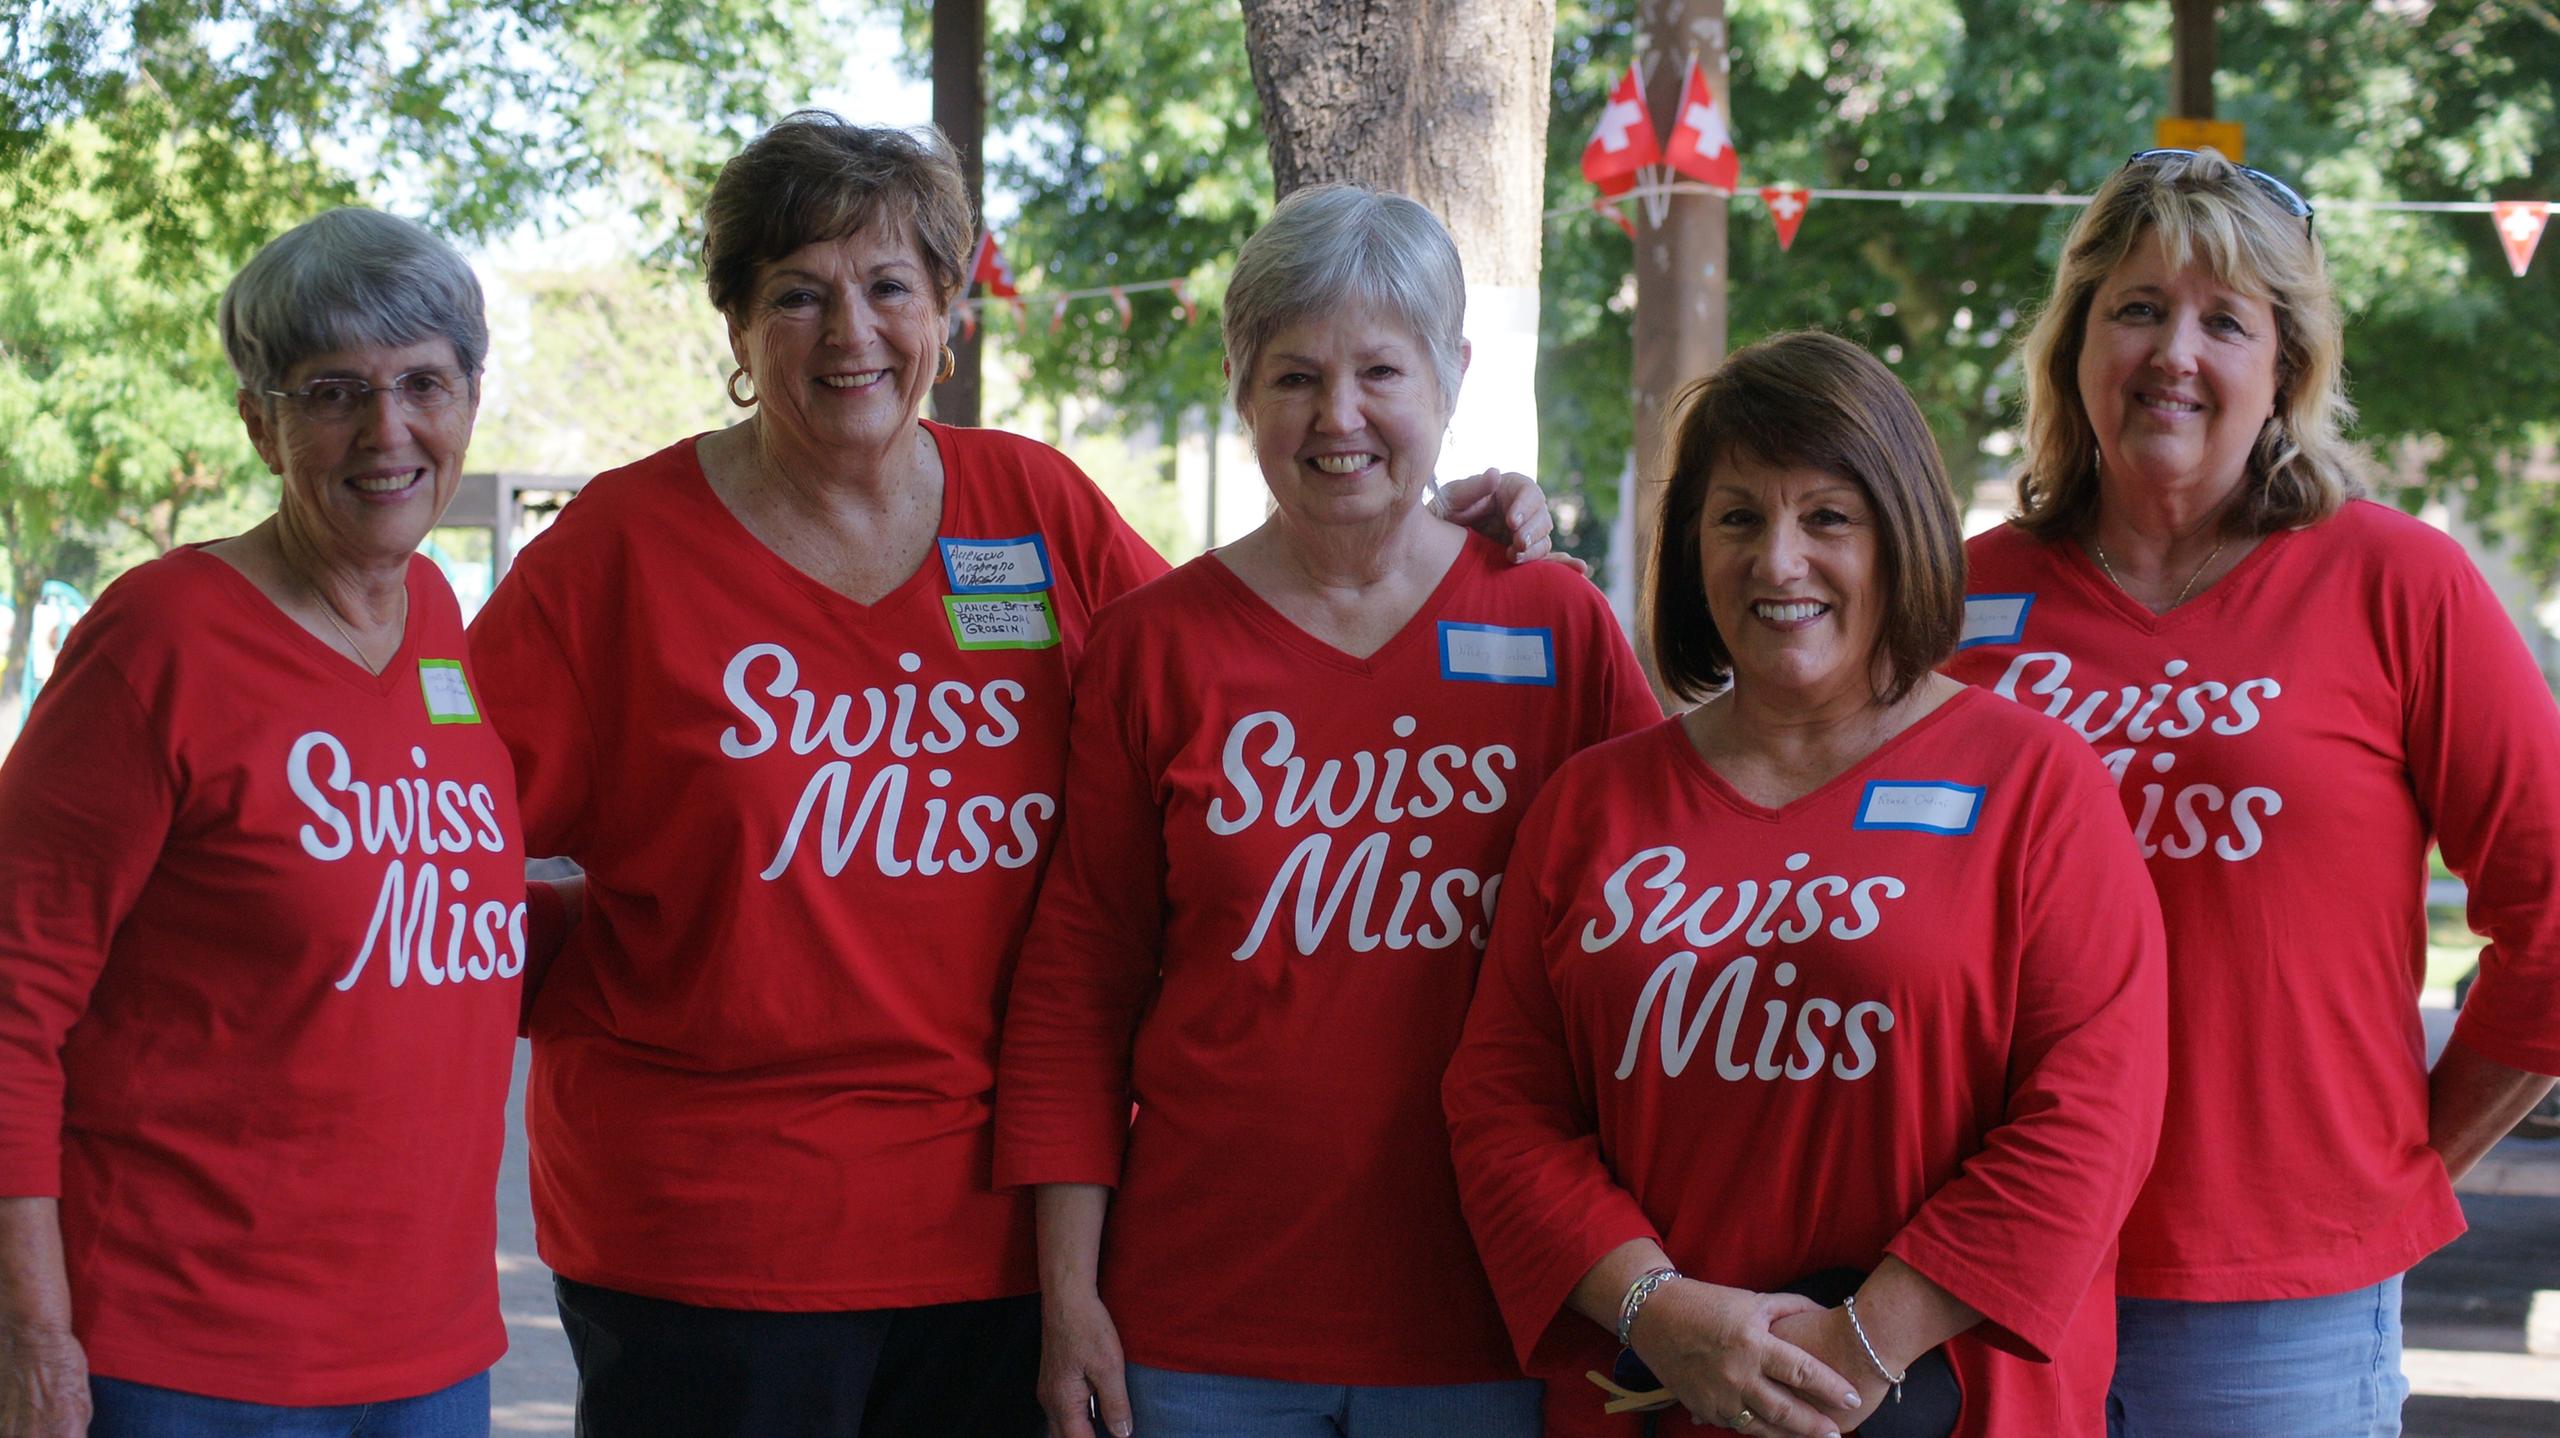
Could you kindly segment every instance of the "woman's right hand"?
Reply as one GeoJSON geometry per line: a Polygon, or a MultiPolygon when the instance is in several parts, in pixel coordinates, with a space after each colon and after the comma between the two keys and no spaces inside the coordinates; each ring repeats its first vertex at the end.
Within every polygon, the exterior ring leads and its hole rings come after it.
{"type": "Polygon", "coordinates": [[[1792,1314],[1821,1311],[1822,1305],[1800,1295],[1759,1293],[1680,1278],[1664,1285],[1647,1300],[1630,1332],[1630,1346],[1697,1421],[1765,1437],[1836,1438],[1844,1421],[1862,1406],[1854,1385],[1805,1351],[1774,1336],[1771,1325],[1792,1314]]]}
{"type": "Polygon", "coordinates": [[[29,1330],[0,1326],[0,1438],[84,1438],[91,1420],[91,1402],[85,1354],[77,1339],[67,1330],[49,1328],[29,1330]]]}
{"type": "Polygon", "coordinates": [[[1130,1438],[1132,1421],[1125,1385],[1123,1356],[1116,1328],[1097,1291],[1089,1288],[1063,1295],[1044,1293],[1041,1355],[1038,1384],[1039,1399],[1048,1417],[1052,1438],[1099,1438],[1098,1428],[1117,1438],[1130,1438]]]}

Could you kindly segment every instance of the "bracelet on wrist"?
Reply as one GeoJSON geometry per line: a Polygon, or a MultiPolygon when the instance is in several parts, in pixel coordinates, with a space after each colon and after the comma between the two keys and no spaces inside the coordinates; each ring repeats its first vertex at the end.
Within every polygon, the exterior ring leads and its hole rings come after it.
{"type": "Polygon", "coordinates": [[[1616,1331],[1617,1341],[1621,1347],[1627,1346],[1632,1328],[1638,1314],[1646,1303],[1661,1286],[1682,1276],[1676,1269],[1666,1266],[1652,1268],[1633,1281],[1622,1299],[1616,1331]]]}
{"type": "Polygon", "coordinates": [[[1898,1404],[1902,1396],[1902,1385],[1908,1375],[1908,1370],[1898,1375],[1885,1364],[1870,1341],[1855,1310],[1855,1294],[1844,1299],[1843,1306],[1852,1325],[1853,1333],[1869,1362],[1888,1383],[1893,1400],[1898,1404]]]}

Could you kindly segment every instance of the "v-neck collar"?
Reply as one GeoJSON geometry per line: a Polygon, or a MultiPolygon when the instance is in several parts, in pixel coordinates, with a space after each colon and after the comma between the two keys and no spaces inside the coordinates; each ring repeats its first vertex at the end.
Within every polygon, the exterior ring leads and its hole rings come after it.
{"type": "Polygon", "coordinates": [[[299,624],[243,572],[199,544],[189,544],[172,551],[171,558],[212,567],[235,600],[302,652],[309,663],[337,680],[378,699],[392,695],[415,669],[421,628],[418,565],[432,562],[412,553],[403,572],[405,617],[401,641],[378,675],[372,672],[299,624]]]}
{"type": "MultiPolygon", "coordinates": [[[[914,571],[889,592],[867,604],[840,593],[794,565],[767,545],[734,513],[709,480],[699,454],[699,444],[713,432],[704,432],[683,443],[681,488],[696,498],[709,524],[728,535],[782,581],[825,609],[846,610],[865,620],[877,619],[915,601],[919,595],[938,594],[941,575],[939,543],[931,543],[914,571]]],[[[941,506],[931,537],[937,541],[949,533],[953,518],[955,490],[960,481],[947,428],[919,419],[943,467],[941,506]]]]}
{"type": "Polygon", "coordinates": [[[1973,686],[1966,686],[1930,712],[1815,789],[1777,808],[1760,805],[1740,793],[1699,751],[1686,730],[1683,716],[1676,715],[1664,721],[1669,736],[1689,771],[1717,802],[1745,817],[1773,825],[1785,823],[1809,808],[1824,803],[1845,786],[1862,783],[1905,748],[1955,713],[1992,696],[1973,686]]]}
{"type": "Polygon", "coordinates": [[[2150,636],[2163,633],[2217,614],[2231,605],[2272,557],[2301,531],[2285,528],[2266,535],[2224,575],[2188,601],[2162,613],[2151,610],[2108,578],[2078,539],[2052,541],[2063,551],[2062,561],[2065,572],[2095,599],[2098,605],[2128,625],[2150,636]]]}
{"type": "Polygon", "coordinates": [[[1395,662],[1420,636],[1433,632],[1436,620],[1465,573],[1477,562],[1472,552],[1476,539],[1463,535],[1458,551],[1419,607],[1385,643],[1365,658],[1357,657],[1311,634],[1272,605],[1231,569],[1214,549],[1202,555],[1209,573],[1229,594],[1248,620],[1303,659],[1351,674],[1372,678],[1395,662]]]}

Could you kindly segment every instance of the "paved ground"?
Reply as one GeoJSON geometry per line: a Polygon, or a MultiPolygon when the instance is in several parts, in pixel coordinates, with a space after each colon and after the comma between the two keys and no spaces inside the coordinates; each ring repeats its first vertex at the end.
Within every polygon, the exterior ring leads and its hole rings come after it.
{"type": "MultiPolygon", "coordinates": [[[[2533,1143],[2510,1140],[2462,1185],[2472,1232],[2413,1271],[2406,1289],[2406,1340],[2413,1395],[2406,1412],[2406,1438],[2551,1438],[2560,1432],[2560,1141],[2533,1143]]],[[[524,1049],[520,1046],[501,1190],[499,1253],[503,1307],[512,1347],[493,1375],[493,1426],[497,1434],[565,1434],[572,1430],[574,1376],[544,1270],[536,1256],[527,1201],[521,1108],[524,1049]]]]}

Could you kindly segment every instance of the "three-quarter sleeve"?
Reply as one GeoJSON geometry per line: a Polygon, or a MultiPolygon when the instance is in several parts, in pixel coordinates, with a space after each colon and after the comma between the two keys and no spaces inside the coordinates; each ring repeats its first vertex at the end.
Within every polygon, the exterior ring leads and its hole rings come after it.
{"type": "Polygon", "coordinates": [[[2455,1042],[2495,1062],[2538,1074],[2560,1073],[2560,897],[2560,709],[2498,598],[2468,562],[2458,562],[2411,652],[2416,660],[2406,686],[2406,739],[2411,786],[2435,830],[2446,864],[2468,882],[2468,923],[2489,942],[2479,959],[2479,975],[2455,1026],[2455,1042]]]}
{"type": "Polygon", "coordinates": [[[1523,820],[1510,858],[1499,908],[1463,1036],[1442,1083],[1461,1200],[1517,1356],[1531,1368],[1577,1285],[1596,1263],[1625,1242],[1659,1236],[1635,1200],[1613,1177],[1602,1153],[1591,1098],[1577,1078],[1575,1061],[1545,959],[1553,908],[1542,868],[1557,817],[1553,786],[1523,820]]]}
{"type": "Polygon", "coordinates": [[[469,628],[473,672],[484,711],[504,741],[514,762],[527,854],[537,857],[581,854],[589,844],[598,749],[588,698],[543,602],[521,564],[500,585],[469,628]]]}
{"type": "Polygon", "coordinates": [[[1158,982],[1165,897],[1163,819],[1153,781],[1126,728],[1130,697],[1116,666],[1090,655],[1075,687],[1061,833],[1010,986],[997,1079],[995,1180],[999,1187],[1057,1182],[1118,1183],[1131,1114],[1131,1049],[1138,1020],[1158,982]]]}
{"type": "Polygon", "coordinates": [[[1933,1193],[1887,1249],[1986,1317],[1985,1341],[2035,1360],[2056,1354],[2080,1302],[2111,1253],[2116,1234],[2149,1170],[2160,1127],[2167,1072],[2164,930],[2156,896],[2102,769],[2086,753],[2066,753],[2046,780],[2053,798],[2028,810],[2032,825],[2011,837],[2005,859],[2020,866],[2014,1015],[2008,1037],[2009,1081],[2002,1118],[1954,1179],[1933,1193]]]}
{"type": "Polygon", "coordinates": [[[119,928],[152,872],[177,811],[179,788],[168,757],[140,701],[94,635],[77,631],[0,771],[0,922],[0,1196],[58,1197],[65,1087],[61,1053],[66,1036],[86,1010],[119,928]]]}

